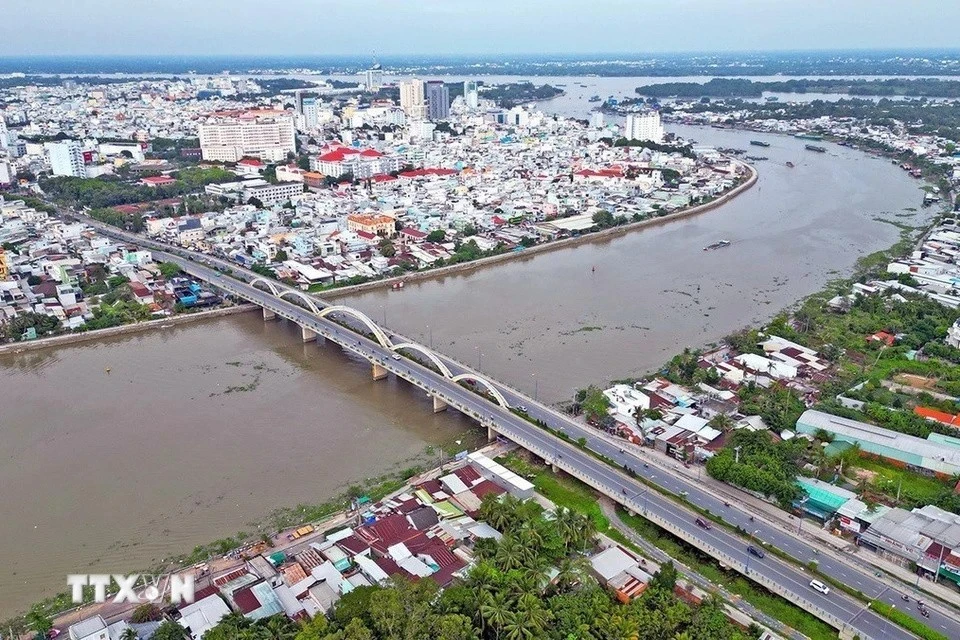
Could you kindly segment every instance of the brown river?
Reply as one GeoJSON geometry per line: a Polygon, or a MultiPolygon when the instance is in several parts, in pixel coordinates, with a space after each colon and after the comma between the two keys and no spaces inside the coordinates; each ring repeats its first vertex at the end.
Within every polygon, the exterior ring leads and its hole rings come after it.
{"type": "MultiPolygon", "coordinates": [[[[482,436],[455,412],[433,415],[428,400],[399,381],[373,383],[366,364],[353,361],[334,346],[302,345],[294,328],[249,314],[175,328],[0,358],[0,618],[66,587],[66,573],[132,572],[163,558],[244,529],[278,507],[324,501],[348,485],[428,459],[427,446],[475,445],[482,436]]],[[[803,151],[803,140],[669,125],[668,128],[706,144],[748,148],[748,139],[765,138],[772,146],[750,150],[771,160],[758,163],[759,183],[729,204],[706,214],[613,239],[410,286],[401,292],[373,291],[346,299],[388,325],[553,403],[568,398],[576,387],[649,371],[684,347],[704,345],[748,324],[759,323],[834,278],[848,273],[858,256],[892,245],[900,230],[876,218],[920,225],[920,185],[889,162],[830,144],[825,155],[803,151]],[[702,247],[724,238],[730,247],[705,253],[702,247]]]]}

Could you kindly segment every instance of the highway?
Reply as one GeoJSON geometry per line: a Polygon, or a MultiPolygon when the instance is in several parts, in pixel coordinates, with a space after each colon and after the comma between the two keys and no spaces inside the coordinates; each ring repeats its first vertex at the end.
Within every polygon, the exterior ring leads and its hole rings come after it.
{"type": "MultiPolygon", "coordinates": [[[[806,570],[768,554],[764,559],[751,558],[746,551],[746,540],[718,525],[707,531],[695,524],[696,514],[599,459],[534,425],[497,404],[409,358],[394,359],[394,351],[329,319],[318,317],[301,306],[216,271],[211,265],[250,277],[256,276],[232,264],[201,254],[170,247],[107,227],[103,233],[156,250],[158,259],[177,263],[188,273],[295,322],[364,359],[387,369],[529,450],[684,539],[839,628],[847,625],[863,638],[913,638],[911,634],[865,607],[863,603],[834,589],[827,597],[808,587],[811,577],[806,570]]],[[[620,464],[627,464],[651,482],[673,493],[688,492],[689,501],[755,534],[756,538],[779,548],[801,561],[818,560],[821,571],[867,595],[900,607],[947,636],[960,638],[960,622],[930,607],[930,619],[923,618],[885,580],[818,553],[810,545],[775,526],[761,521],[750,522],[748,514],[734,508],[728,508],[710,493],[676,475],[654,467],[644,468],[642,461],[615,446],[588,427],[581,425],[503,384],[492,381],[511,406],[526,405],[528,414],[567,434],[573,440],[585,437],[590,448],[620,464]]],[[[454,375],[473,372],[468,367],[446,356],[437,354],[454,375]]]]}

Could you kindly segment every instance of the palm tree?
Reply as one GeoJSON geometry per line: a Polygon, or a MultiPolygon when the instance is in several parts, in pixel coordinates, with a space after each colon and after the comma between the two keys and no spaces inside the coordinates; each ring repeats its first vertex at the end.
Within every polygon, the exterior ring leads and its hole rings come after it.
{"type": "Polygon", "coordinates": [[[719,413],[710,420],[710,425],[716,429],[724,433],[732,429],[734,423],[732,419],[729,415],[723,413],[719,413]]]}
{"type": "Polygon", "coordinates": [[[504,571],[508,571],[521,568],[527,558],[529,550],[521,544],[519,540],[513,536],[507,535],[501,540],[494,558],[495,562],[500,570],[504,571]]]}
{"type": "Polygon", "coordinates": [[[501,632],[508,622],[511,611],[511,604],[505,592],[498,592],[494,594],[488,593],[480,606],[480,614],[485,625],[494,630],[495,636],[499,640],[501,632]]]}
{"type": "Polygon", "coordinates": [[[583,556],[563,557],[558,567],[559,572],[554,579],[554,584],[557,591],[561,593],[567,591],[581,582],[587,574],[587,561],[583,556]]]}
{"type": "Polygon", "coordinates": [[[127,627],[120,636],[121,640],[139,640],[139,636],[136,630],[131,627],[127,627]]]}

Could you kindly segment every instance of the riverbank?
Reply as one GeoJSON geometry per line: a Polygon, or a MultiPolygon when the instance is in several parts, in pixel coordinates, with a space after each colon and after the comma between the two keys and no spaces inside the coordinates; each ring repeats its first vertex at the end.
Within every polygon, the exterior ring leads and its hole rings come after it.
{"type": "Polygon", "coordinates": [[[647,228],[659,226],[708,212],[729,202],[755,185],[759,177],[758,171],[751,165],[740,161],[738,162],[749,171],[749,177],[742,183],[713,201],[665,215],[595,232],[536,245],[522,250],[482,258],[472,261],[349,286],[320,291],[319,295],[326,299],[333,299],[382,288],[388,288],[396,283],[403,282],[407,284],[442,278],[451,275],[469,273],[488,267],[502,264],[510,261],[526,259],[537,255],[587,244],[601,242],[647,228]]]}
{"type": "Polygon", "coordinates": [[[13,354],[90,341],[127,334],[137,333],[187,324],[213,318],[225,317],[257,310],[259,306],[252,304],[243,304],[236,306],[192,313],[175,315],[171,317],[85,332],[79,332],[60,335],[24,342],[18,342],[0,345],[0,355],[13,354]]]}

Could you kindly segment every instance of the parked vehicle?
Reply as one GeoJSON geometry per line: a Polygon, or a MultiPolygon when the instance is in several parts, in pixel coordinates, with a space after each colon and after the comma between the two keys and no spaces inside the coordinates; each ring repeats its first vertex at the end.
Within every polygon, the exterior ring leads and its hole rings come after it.
{"type": "Polygon", "coordinates": [[[399,361],[399,359],[400,361],[402,356],[399,354],[393,354],[392,357],[392,359],[399,361]]]}
{"type": "Polygon", "coordinates": [[[810,587],[824,595],[828,595],[830,591],[829,587],[822,582],[818,580],[812,580],[809,584],[810,587]]]}
{"type": "Polygon", "coordinates": [[[762,560],[765,556],[765,553],[759,548],[751,545],[747,547],[748,553],[762,560]]]}
{"type": "Polygon", "coordinates": [[[712,524],[708,521],[702,518],[696,518],[696,524],[702,528],[708,530],[712,529],[712,524]]]}

